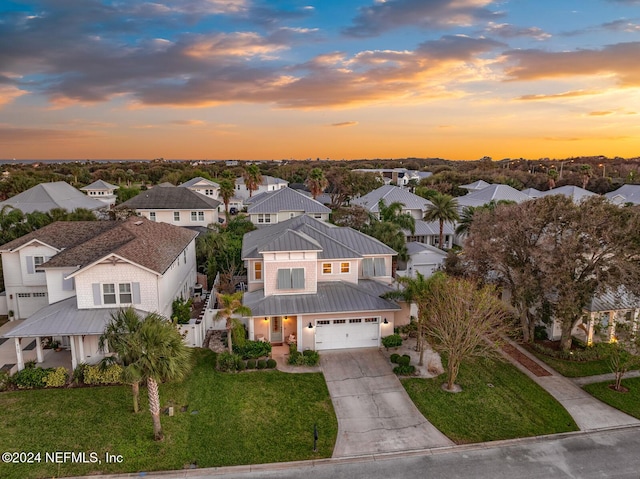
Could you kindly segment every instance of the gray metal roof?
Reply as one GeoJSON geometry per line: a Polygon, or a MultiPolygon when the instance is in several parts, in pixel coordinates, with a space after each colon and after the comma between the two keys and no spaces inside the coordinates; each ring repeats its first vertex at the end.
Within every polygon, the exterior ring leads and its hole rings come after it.
{"type": "MultiPolygon", "coordinates": [[[[263,247],[288,230],[297,231],[305,234],[314,240],[321,246],[322,250],[318,255],[318,259],[356,258],[366,255],[384,254],[393,255],[397,254],[394,250],[374,238],[350,228],[334,226],[306,215],[302,215],[277,224],[264,227],[244,235],[242,253],[243,259],[262,257],[259,253],[263,247]]],[[[287,247],[283,243],[281,247],[287,247]]]]}
{"type": "Polygon", "coordinates": [[[276,213],[284,211],[301,211],[305,213],[310,213],[329,214],[331,210],[319,202],[293,189],[287,187],[279,190],[258,195],[261,197],[253,200],[247,211],[249,214],[266,213],[276,213]]]}
{"type": "MultiPolygon", "coordinates": [[[[48,305],[38,311],[18,326],[3,335],[3,337],[36,337],[78,335],[98,335],[102,334],[107,324],[111,319],[111,314],[117,312],[119,308],[77,309],[76,296],[48,305]]],[[[145,312],[138,311],[142,316],[145,312]]]]}
{"type": "Polygon", "coordinates": [[[478,181],[468,184],[458,186],[461,188],[473,191],[478,191],[487,187],[491,185],[491,184],[486,182],[483,180],[478,180],[478,181]]]}
{"type": "MultiPolygon", "coordinates": [[[[410,230],[404,230],[406,235],[416,236],[439,235],[440,231],[439,221],[434,221],[428,222],[421,220],[415,220],[415,234],[411,234],[410,230]]],[[[448,235],[454,234],[454,229],[452,225],[448,222],[444,222],[443,227],[443,234],[448,235]]]]}
{"type": "Polygon", "coordinates": [[[37,211],[43,212],[47,212],[55,208],[63,208],[68,211],[72,211],[81,208],[92,210],[108,207],[104,202],[89,197],[67,183],[60,181],[61,182],[43,183],[39,184],[0,203],[0,209],[6,205],[20,210],[25,214],[37,211]]]}
{"type": "Polygon", "coordinates": [[[384,185],[361,197],[352,200],[351,204],[357,205],[361,206],[371,213],[379,213],[378,204],[382,198],[387,206],[395,201],[404,204],[404,209],[418,209],[424,212],[432,203],[428,200],[396,186],[390,185],[384,185]]]}
{"type": "Polygon", "coordinates": [[[461,197],[457,198],[459,207],[470,206],[474,207],[481,206],[490,202],[503,200],[512,201],[519,203],[531,200],[531,197],[507,185],[501,184],[494,184],[480,190],[475,191],[461,197]]]}
{"type": "Polygon", "coordinates": [[[205,185],[214,187],[219,188],[219,184],[217,183],[202,177],[195,177],[177,186],[182,187],[190,187],[194,186],[199,183],[204,183],[205,185]]]}
{"type": "Polygon", "coordinates": [[[534,188],[528,188],[524,190],[521,192],[531,197],[532,198],[537,198],[543,195],[542,191],[538,190],[534,188]]]}
{"type": "Polygon", "coordinates": [[[321,245],[311,237],[301,232],[291,230],[287,230],[268,243],[264,245],[259,249],[258,253],[280,251],[321,251],[322,249],[321,245]]]}
{"type": "MultiPolygon", "coordinates": [[[[282,184],[288,184],[288,182],[280,178],[270,176],[266,175],[262,175],[262,179],[261,186],[275,185],[282,184]]],[[[235,181],[236,185],[240,184],[244,184],[244,178],[242,177],[238,177],[235,181]]]]}
{"type": "Polygon", "coordinates": [[[310,314],[368,311],[399,310],[399,306],[392,302],[381,298],[376,294],[352,283],[338,281],[334,282],[318,282],[317,287],[317,293],[311,294],[283,295],[272,295],[264,298],[264,289],[244,294],[243,304],[252,310],[252,316],[262,316],[310,314]]]}
{"type": "Polygon", "coordinates": [[[410,256],[416,254],[423,252],[428,252],[437,254],[446,257],[448,253],[444,251],[434,246],[433,246],[418,242],[407,242],[406,247],[407,247],[407,251],[410,256]]]}
{"type": "Polygon", "coordinates": [[[638,296],[634,295],[622,288],[621,288],[616,291],[608,291],[594,298],[585,309],[590,312],[599,312],[621,310],[640,309],[640,299],[638,296]]]}
{"type": "Polygon", "coordinates": [[[553,195],[562,194],[572,199],[574,203],[578,203],[587,198],[593,196],[597,196],[597,194],[577,186],[571,185],[566,185],[560,187],[551,189],[547,191],[541,192],[540,196],[546,196],[553,195]]]}
{"type": "Polygon", "coordinates": [[[637,205],[640,204],[640,185],[634,184],[625,184],[616,190],[605,194],[605,197],[609,198],[612,201],[617,204],[632,203],[637,205]]]}
{"type": "Polygon", "coordinates": [[[116,208],[145,209],[166,210],[207,210],[217,209],[221,202],[198,193],[186,188],[170,186],[162,187],[158,186],[142,192],[134,197],[126,201],[116,208]]]}
{"type": "Polygon", "coordinates": [[[118,189],[119,187],[102,180],[98,180],[84,187],[80,188],[80,190],[85,191],[106,191],[118,189]]]}

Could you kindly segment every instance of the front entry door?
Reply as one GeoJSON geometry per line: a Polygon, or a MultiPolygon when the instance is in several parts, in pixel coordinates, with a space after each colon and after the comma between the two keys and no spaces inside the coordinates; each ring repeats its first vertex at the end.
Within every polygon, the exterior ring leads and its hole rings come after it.
{"type": "Polygon", "coordinates": [[[271,317],[271,322],[270,339],[272,343],[281,343],[283,338],[282,327],[282,317],[278,316],[271,317]]]}

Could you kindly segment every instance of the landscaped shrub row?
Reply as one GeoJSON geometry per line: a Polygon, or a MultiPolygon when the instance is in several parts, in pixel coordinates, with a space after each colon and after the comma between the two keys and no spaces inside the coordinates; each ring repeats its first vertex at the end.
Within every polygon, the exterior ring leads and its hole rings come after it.
{"type": "Polygon", "coordinates": [[[257,359],[263,357],[268,357],[272,351],[272,347],[271,343],[267,342],[256,341],[246,340],[242,346],[233,345],[233,352],[238,355],[239,355],[244,359],[257,359]]]}
{"type": "Polygon", "coordinates": [[[106,367],[101,366],[83,365],[82,382],[87,385],[96,385],[119,384],[123,383],[122,377],[123,373],[123,367],[117,364],[112,364],[106,367]]]}
{"type": "Polygon", "coordinates": [[[568,351],[556,350],[549,348],[537,343],[530,343],[530,347],[536,351],[542,354],[559,359],[573,361],[590,361],[604,359],[608,357],[610,353],[611,345],[607,343],[597,343],[591,346],[587,346],[582,349],[568,351]]]}
{"type": "MultiPolygon", "coordinates": [[[[28,363],[25,368],[17,373],[12,377],[8,379],[5,390],[9,383],[14,385],[19,389],[30,389],[50,387],[61,387],[66,384],[68,377],[67,371],[64,367],[52,368],[38,368],[34,365],[28,363]]],[[[1,386],[0,390],[4,390],[1,386]]]]}
{"type": "Polygon", "coordinates": [[[302,353],[298,351],[295,344],[290,344],[290,351],[288,361],[288,365],[305,366],[315,366],[319,364],[320,356],[318,352],[310,350],[306,350],[302,353]]]}
{"type": "Polygon", "coordinates": [[[249,369],[274,369],[278,363],[273,359],[260,359],[256,361],[255,359],[244,360],[241,355],[226,352],[218,354],[216,367],[219,371],[226,372],[230,372],[243,371],[249,369]]]}
{"type": "Polygon", "coordinates": [[[402,344],[402,339],[400,335],[397,334],[393,334],[382,338],[382,342],[383,346],[387,349],[401,346],[402,344]]]}
{"type": "Polygon", "coordinates": [[[399,364],[395,368],[394,366],[393,372],[398,375],[411,375],[415,373],[415,366],[410,365],[411,357],[405,354],[401,356],[395,353],[390,356],[391,363],[399,364]]]}

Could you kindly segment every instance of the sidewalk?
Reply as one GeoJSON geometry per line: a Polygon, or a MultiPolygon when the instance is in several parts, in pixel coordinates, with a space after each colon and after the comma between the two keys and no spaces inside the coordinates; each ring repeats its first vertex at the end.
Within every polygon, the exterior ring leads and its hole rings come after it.
{"type": "Polygon", "coordinates": [[[534,381],[548,392],[566,409],[573,418],[581,431],[588,431],[606,428],[635,425],[640,425],[640,421],[598,400],[580,388],[579,383],[595,382],[609,379],[610,375],[597,376],[591,381],[587,378],[583,378],[579,381],[569,379],[562,376],[550,367],[539,360],[515,342],[508,340],[506,341],[522,355],[526,356],[526,361],[519,361],[511,355],[504,353],[505,357],[534,381]],[[549,374],[543,375],[536,375],[522,363],[530,363],[530,361],[549,374]]]}

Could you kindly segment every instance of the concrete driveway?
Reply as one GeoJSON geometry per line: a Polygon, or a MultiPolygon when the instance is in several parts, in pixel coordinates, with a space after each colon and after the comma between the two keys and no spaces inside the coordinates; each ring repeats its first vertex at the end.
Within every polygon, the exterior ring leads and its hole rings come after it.
{"type": "Polygon", "coordinates": [[[411,400],[385,358],[378,349],[360,349],[356,350],[325,351],[321,353],[321,367],[326,380],[338,421],[338,435],[333,454],[333,458],[413,450],[453,445],[452,441],[439,431],[422,416],[411,400]]]}

